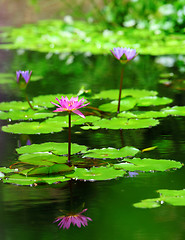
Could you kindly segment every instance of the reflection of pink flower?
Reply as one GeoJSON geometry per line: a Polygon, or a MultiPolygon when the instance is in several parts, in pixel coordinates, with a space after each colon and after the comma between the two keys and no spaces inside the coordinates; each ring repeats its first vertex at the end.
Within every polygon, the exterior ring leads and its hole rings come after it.
{"type": "Polygon", "coordinates": [[[120,60],[123,55],[125,55],[125,56],[127,60],[128,61],[129,61],[135,57],[136,57],[137,53],[136,55],[136,51],[137,50],[128,48],[124,47],[126,48],[120,47],[122,48],[118,47],[117,48],[113,48],[113,50],[110,50],[115,57],[116,59],[120,60]]]}
{"type": "Polygon", "coordinates": [[[17,81],[19,84],[20,78],[21,76],[25,81],[27,85],[29,81],[32,73],[32,72],[31,70],[29,74],[29,71],[24,71],[18,70],[20,71],[16,71],[17,81]]]}
{"type": "Polygon", "coordinates": [[[74,226],[76,225],[80,228],[82,224],[84,227],[88,225],[87,221],[92,221],[92,219],[81,214],[86,211],[88,210],[86,209],[85,209],[79,213],[74,214],[70,214],[62,216],[57,217],[55,221],[54,222],[54,223],[60,221],[58,225],[60,227],[58,228],[68,229],[69,229],[69,228],[71,224],[71,222],[74,226]]]}
{"type": "Polygon", "coordinates": [[[57,104],[52,102],[50,102],[58,107],[54,112],[62,112],[64,111],[73,112],[84,118],[86,117],[78,110],[78,109],[83,107],[89,104],[89,103],[84,104],[84,102],[87,100],[83,98],[80,100],[78,100],[78,97],[73,97],[69,100],[66,96],[65,99],[62,95],[62,99],[61,97],[60,101],[57,97],[56,99],[59,103],[60,105],[57,104]]]}

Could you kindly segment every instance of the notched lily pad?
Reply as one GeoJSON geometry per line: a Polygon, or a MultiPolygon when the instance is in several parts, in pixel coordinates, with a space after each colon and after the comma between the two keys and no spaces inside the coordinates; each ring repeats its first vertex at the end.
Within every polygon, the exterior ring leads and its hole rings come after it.
{"type": "Polygon", "coordinates": [[[100,180],[108,180],[113,179],[118,177],[122,177],[126,172],[125,172],[122,170],[116,170],[112,167],[108,166],[109,167],[105,167],[101,166],[102,167],[93,167],[89,170],[84,168],[76,168],[74,173],[72,174],[68,174],[67,177],[71,177],[72,179],[81,180],[95,181],[100,180]]]}
{"type": "Polygon", "coordinates": [[[133,129],[146,128],[158,125],[159,123],[159,121],[155,119],[131,119],[117,118],[113,118],[109,120],[107,119],[103,119],[99,121],[95,122],[94,121],[94,126],[97,126],[101,128],[114,129],[133,129]]]}
{"type": "Polygon", "coordinates": [[[184,165],[181,163],[173,160],[157,159],[146,159],[135,158],[131,159],[126,159],[127,163],[123,162],[125,163],[114,164],[114,168],[117,169],[123,169],[127,171],[142,171],[146,172],[153,171],[165,171],[171,169],[178,169],[182,167],[184,165]]]}
{"type": "MultiPolygon", "coordinates": [[[[45,142],[47,143],[38,144],[34,144],[21,147],[16,149],[16,150],[18,153],[19,154],[30,153],[28,154],[34,153],[47,152],[51,152],[57,155],[64,155],[68,154],[68,143],[63,143],[49,142],[45,142]]],[[[71,154],[74,154],[82,151],[85,152],[87,148],[87,147],[83,145],[80,145],[73,143],[71,145],[71,154]]]]}
{"type": "Polygon", "coordinates": [[[83,157],[97,158],[102,159],[110,159],[123,158],[131,156],[135,156],[139,151],[139,149],[132,147],[127,146],[120,149],[111,148],[93,149],[86,151],[86,153],[83,157]]]}

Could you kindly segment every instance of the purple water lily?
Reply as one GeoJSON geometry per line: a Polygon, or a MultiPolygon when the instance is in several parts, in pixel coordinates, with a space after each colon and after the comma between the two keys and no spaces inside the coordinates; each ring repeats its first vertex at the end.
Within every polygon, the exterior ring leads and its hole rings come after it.
{"type": "Polygon", "coordinates": [[[118,47],[117,48],[113,48],[113,50],[110,50],[112,54],[113,54],[116,59],[121,60],[122,57],[125,57],[122,55],[125,55],[126,59],[126,61],[130,61],[131,60],[135,57],[137,56],[136,51],[135,49],[126,48],[125,46],[125,48],[121,47],[122,48],[118,47]]]}
{"type": "Polygon", "coordinates": [[[88,105],[89,103],[84,104],[86,100],[87,99],[82,98],[81,100],[78,100],[78,97],[73,97],[69,100],[66,96],[65,99],[62,95],[62,98],[59,100],[57,97],[56,100],[57,100],[59,104],[58,104],[51,102],[53,104],[57,106],[58,108],[52,112],[62,112],[64,111],[73,112],[78,115],[82,117],[82,118],[86,118],[85,117],[78,109],[84,107],[88,105]]]}
{"type": "Polygon", "coordinates": [[[86,216],[82,215],[83,212],[87,211],[87,209],[84,209],[84,210],[78,213],[72,214],[74,213],[70,213],[70,214],[57,217],[55,221],[54,222],[54,223],[59,221],[59,225],[58,223],[59,228],[68,229],[69,229],[69,228],[72,223],[75,227],[75,225],[80,228],[81,228],[82,224],[84,227],[88,225],[88,221],[92,221],[92,219],[86,216]]]}
{"type": "Polygon", "coordinates": [[[21,76],[25,81],[27,85],[29,81],[32,73],[32,71],[28,72],[30,71],[24,71],[18,70],[20,71],[16,71],[17,81],[19,84],[21,76]]]}

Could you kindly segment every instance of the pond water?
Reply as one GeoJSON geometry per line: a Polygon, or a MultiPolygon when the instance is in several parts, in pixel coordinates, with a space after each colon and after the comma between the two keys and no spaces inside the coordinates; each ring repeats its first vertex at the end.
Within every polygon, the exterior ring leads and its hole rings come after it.
{"type": "MultiPolygon", "coordinates": [[[[90,182],[73,180],[59,184],[45,185],[39,185],[35,187],[20,186],[0,183],[0,239],[5,240],[38,239],[42,240],[75,239],[98,239],[127,239],[131,240],[142,239],[160,240],[167,239],[184,240],[185,228],[185,208],[181,206],[176,207],[171,205],[165,204],[158,208],[148,209],[137,208],[132,205],[144,199],[160,197],[156,190],[163,189],[184,189],[185,171],[183,166],[181,169],[161,172],[140,172],[136,175],[128,174],[122,177],[111,180],[90,182]],[[61,214],[60,210],[80,209],[84,207],[89,209],[84,214],[92,219],[85,228],[79,228],[72,226],[67,230],[59,229],[56,223],[52,222],[61,214]]],[[[36,76],[43,76],[41,80],[28,83],[28,93],[30,98],[43,94],[72,93],[77,94],[82,86],[86,89],[90,89],[94,94],[104,90],[119,88],[120,66],[111,56],[85,56],[81,55],[69,56],[54,55],[34,52],[1,51],[1,72],[14,73],[17,69],[31,69],[36,76]]],[[[72,142],[85,145],[89,148],[100,148],[109,147],[120,148],[124,146],[133,146],[140,149],[157,146],[154,150],[143,153],[143,157],[161,159],[171,159],[184,163],[185,143],[185,117],[167,117],[160,120],[160,124],[151,128],[132,130],[109,130],[105,129],[84,131],[78,126],[72,127],[72,142]]],[[[183,87],[179,87],[179,81],[182,77],[175,56],[168,57],[176,60],[171,68],[158,63],[158,57],[144,56],[139,56],[132,62],[126,66],[124,79],[123,88],[134,88],[158,91],[159,95],[172,98],[174,103],[170,106],[184,105],[185,95],[183,87]],[[173,84],[167,86],[158,82],[164,73],[174,73],[173,84]]],[[[61,133],[45,134],[25,136],[0,132],[1,166],[8,167],[16,161],[18,156],[14,149],[20,145],[24,145],[28,138],[32,143],[57,142],[67,142],[67,128],[61,133]]],[[[0,101],[23,100],[16,83],[12,82],[8,84],[0,84],[0,101]]],[[[7,121],[1,121],[2,125],[6,125],[7,121]]],[[[96,99],[91,104],[96,105],[96,99]]]]}

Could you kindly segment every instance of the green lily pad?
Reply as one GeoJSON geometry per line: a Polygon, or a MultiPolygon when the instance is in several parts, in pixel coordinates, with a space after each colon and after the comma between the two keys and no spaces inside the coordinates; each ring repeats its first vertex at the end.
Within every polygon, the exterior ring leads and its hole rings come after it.
{"type": "MultiPolygon", "coordinates": [[[[63,143],[49,142],[45,142],[47,143],[37,144],[27,145],[16,149],[16,150],[18,153],[19,154],[30,153],[43,152],[52,152],[53,154],[60,155],[64,155],[68,154],[68,143],[63,143]]],[[[73,154],[77,153],[81,151],[85,152],[87,148],[86,146],[82,145],[80,145],[72,143],[71,146],[71,154],[73,154]]]]}
{"type": "Polygon", "coordinates": [[[174,190],[163,189],[156,191],[161,194],[159,198],[147,199],[143,200],[140,202],[134,204],[135,207],[140,208],[153,208],[162,206],[162,204],[166,203],[175,206],[185,206],[185,189],[181,190],[174,190]]]}
{"type": "Polygon", "coordinates": [[[129,112],[123,111],[125,112],[120,112],[122,113],[118,114],[118,117],[129,118],[136,118],[140,119],[145,118],[157,118],[166,117],[168,116],[167,112],[163,111],[139,111],[129,112]]]}
{"type": "Polygon", "coordinates": [[[84,168],[76,168],[74,173],[72,174],[68,174],[67,177],[71,177],[73,179],[87,180],[91,181],[104,180],[108,180],[113,179],[119,177],[121,177],[126,173],[122,170],[116,170],[112,167],[108,166],[109,167],[105,167],[101,166],[102,167],[93,167],[89,170],[84,168]]]}
{"type": "Polygon", "coordinates": [[[4,167],[0,167],[0,172],[5,173],[17,172],[16,171],[15,169],[12,169],[4,167]]]}
{"type": "Polygon", "coordinates": [[[110,159],[123,158],[131,156],[135,156],[139,151],[139,150],[133,147],[132,147],[127,146],[120,149],[111,148],[93,149],[86,151],[86,155],[82,157],[98,158],[102,159],[106,158],[110,159]]]}
{"type": "Polygon", "coordinates": [[[86,130],[96,130],[100,128],[99,126],[82,126],[81,129],[86,130]]]}
{"type": "Polygon", "coordinates": [[[20,185],[32,186],[33,184],[42,183],[51,184],[60,182],[64,182],[70,180],[70,179],[63,176],[58,176],[40,177],[29,177],[17,174],[14,174],[4,179],[3,180],[4,183],[9,183],[13,184],[20,185]]]}
{"type": "MultiPolygon", "coordinates": [[[[157,94],[157,92],[155,91],[142,90],[136,89],[126,89],[122,90],[122,98],[126,97],[127,96],[132,96],[132,97],[137,99],[138,98],[150,96],[156,96],[157,94]]],[[[106,90],[102,91],[99,93],[94,95],[93,98],[101,99],[102,98],[106,99],[106,98],[114,100],[116,99],[116,100],[118,99],[119,91],[120,90],[114,89],[110,90],[106,90]]]]}
{"type": "Polygon", "coordinates": [[[185,116],[185,106],[175,106],[171,108],[169,107],[163,109],[160,111],[164,111],[166,114],[174,116],[185,116]]]}
{"type": "Polygon", "coordinates": [[[131,119],[117,118],[113,118],[109,120],[107,119],[103,119],[99,121],[95,122],[94,121],[94,126],[97,126],[101,128],[114,129],[133,129],[146,128],[158,125],[159,123],[159,121],[155,119],[131,119]]]}
{"type": "Polygon", "coordinates": [[[13,111],[22,110],[26,110],[30,108],[29,104],[26,102],[16,101],[13,101],[9,102],[1,102],[0,105],[0,110],[3,111],[10,111],[15,110],[13,111]]]}
{"type": "Polygon", "coordinates": [[[114,168],[117,169],[123,169],[127,171],[142,171],[146,172],[153,171],[165,171],[171,169],[178,169],[182,167],[184,165],[181,163],[173,160],[157,159],[146,159],[135,158],[131,159],[126,159],[127,163],[123,162],[125,163],[114,164],[114,168]]]}
{"type": "MultiPolygon", "coordinates": [[[[120,111],[124,111],[132,109],[136,104],[136,99],[131,97],[126,97],[120,101],[120,111]]],[[[103,104],[99,106],[99,109],[106,112],[117,112],[118,105],[118,101],[116,100],[109,103],[103,104]]]]}
{"type": "Polygon", "coordinates": [[[27,163],[33,165],[38,165],[42,166],[43,165],[47,166],[51,166],[55,163],[66,163],[68,158],[65,156],[58,156],[51,154],[53,153],[45,152],[38,152],[40,153],[35,153],[27,154],[27,153],[20,156],[19,156],[18,160],[22,162],[27,163]]]}
{"type": "Polygon", "coordinates": [[[44,134],[56,132],[59,132],[63,130],[60,124],[60,123],[53,125],[48,122],[47,123],[47,120],[41,123],[39,122],[24,122],[13,124],[12,124],[5,126],[2,127],[2,131],[17,134],[44,134]]]}
{"type": "Polygon", "coordinates": [[[173,100],[169,98],[164,97],[150,96],[146,96],[148,97],[143,97],[137,100],[137,106],[143,106],[141,107],[146,106],[146,107],[149,106],[154,106],[163,105],[170,104],[173,100]]]}
{"type": "Polygon", "coordinates": [[[0,111],[0,119],[6,120],[4,119],[19,120],[28,120],[41,119],[49,117],[52,117],[56,115],[56,113],[42,112],[37,112],[31,109],[27,110],[29,111],[19,111],[15,110],[7,112],[4,112],[0,111]]]}
{"type": "Polygon", "coordinates": [[[54,164],[51,166],[45,166],[37,167],[33,169],[31,169],[28,173],[27,171],[27,176],[40,175],[46,175],[55,174],[60,172],[62,175],[62,173],[64,174],[65,173],[66,175],[66,172],[70,172],[74,170],[74,166],[70,167],[68,165],[64,164],[54,164]]]}

